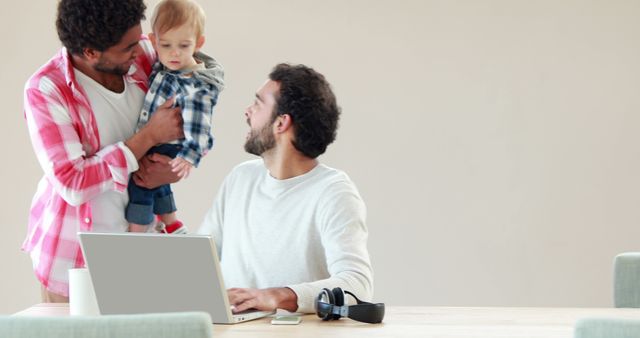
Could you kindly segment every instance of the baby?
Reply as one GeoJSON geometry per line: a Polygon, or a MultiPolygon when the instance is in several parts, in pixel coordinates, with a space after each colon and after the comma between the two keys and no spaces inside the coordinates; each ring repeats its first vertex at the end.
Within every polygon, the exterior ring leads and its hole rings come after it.
{"type": "MultiPolygon", "coordinates": [[[[153,67],[148,90],[138,124],[138,130],[146,123],[158,107],[171,98],[175,98],[175,105],[181,108],[184,125],[184,138],[169,143],[155,146],[148,152],[161,154],[174,158],[169,162],[179,177],[187,177],[192,167],[197,167],[202,157],[212,148],[213,140],[211,129],[213,109],[217,102],[219,92],[223,90],[224,86],[222,67],[215,60],[199,51],[205,40],[203,33],[205,17],[204,12],[200,6],[192,0],[163,0],[157,5],[151,20],[152,33],[149,34],[149,38],[158,55],[158,61],[153,67]]],[[[186,233],[186,228],[176,217],[176,208],[171,189],[169,184],[152,189],[137,186],[131,178],[128,186],[129,200],[125,214],[131,232],[147,232],[154,221],[154,214],[159,218],[162,231],[168,233],[186,233]]]]}

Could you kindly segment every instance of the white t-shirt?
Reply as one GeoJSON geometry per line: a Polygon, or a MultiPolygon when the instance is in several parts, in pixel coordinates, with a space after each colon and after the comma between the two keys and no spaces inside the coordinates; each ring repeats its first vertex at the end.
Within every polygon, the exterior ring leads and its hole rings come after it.
{"type": "MultiPolygon", "coordinates": [[[[125,80],[125,90],[121,93],[114,93],[78,70],[74,69],[76,79],[84,90],[94,113],[98,130],[101,148],[107,145],[127,140],[134,134],[145,93],[134,83],[130,83],[125,80]]],[[[125,208],[128,202],[128,196],[126,192],[108,191],[90,201],[93,222],[92,227],[95,232],[121,232],[126,231],[128,224],[125,218],[125,208]]],[[[135,156],[130,152],[125,152],[129,163],[136,161],[135,156]]]]}
{"type": "Polygon", "coordinates": [[[373,291],[372,272],[367,247],[366,208],[354,184],[344,172],[320,164],[306,174],[285,180],[277,180],[269,174],[261,159],[240,164],[227,176],[198,233],[212,234],[216,243],[226,287],[248,287],[259,288],[288,286],[298,295],[298,312],[314,312],[314,300],[322,288],[340,287],[357,295],[360,299],[369,300],[373,291]]]}

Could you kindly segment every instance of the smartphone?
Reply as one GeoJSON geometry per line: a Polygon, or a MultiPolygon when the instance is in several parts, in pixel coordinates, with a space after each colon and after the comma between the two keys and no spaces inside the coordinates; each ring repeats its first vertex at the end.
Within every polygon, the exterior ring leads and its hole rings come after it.
{"type": "Polygon", "coordinates": [[[280,316],[276,316],[271,320],[271,324],[276,325],[296,325],[300,323],[301,321],[301,316],[293,315],[278,315],[280,316]]]}

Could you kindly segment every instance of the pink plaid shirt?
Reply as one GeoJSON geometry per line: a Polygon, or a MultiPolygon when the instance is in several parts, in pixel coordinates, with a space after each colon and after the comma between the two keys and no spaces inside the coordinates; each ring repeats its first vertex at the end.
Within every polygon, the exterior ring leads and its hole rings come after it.
{"type": "MultiPolygon", "coordinates": [[[[28,225],[28,233],[21,249],[30,253],[37,278],[50,291],[68,297],[68,269],[85,266],[77,235],[77,231],[90,231],[92,227],[92,215],[89,201],[104,192],[113,190],[125,192],[130,172],[137,170],[137,163],[127,163],[125,152],[131,152],[122,142],[109,145],[101,145],[93,110],[84,91],[75,79],[73,67],[68,51],[64,48],[27,81],[24,98],[25,115],[32,144],[40,165],[44,172],[32,201],[28,225]]],[[[156,57],[153,48],[147,39],[143,38],[140,43],[144,51],[137,58],[124,80],[136,84],[146,93],[149,74],[156,57]]]]}

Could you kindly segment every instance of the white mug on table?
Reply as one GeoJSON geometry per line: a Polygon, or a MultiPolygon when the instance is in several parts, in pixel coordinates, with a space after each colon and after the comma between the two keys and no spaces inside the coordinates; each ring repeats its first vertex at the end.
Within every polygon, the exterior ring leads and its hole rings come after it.
{"type": "Polygon", "coordinates": [[[69,270],[69,310],[71,315],[100,315],[99,309],[90,275],[87,268],[76,268],[69,270]]]}

